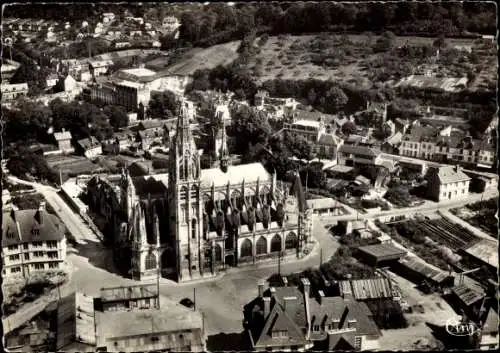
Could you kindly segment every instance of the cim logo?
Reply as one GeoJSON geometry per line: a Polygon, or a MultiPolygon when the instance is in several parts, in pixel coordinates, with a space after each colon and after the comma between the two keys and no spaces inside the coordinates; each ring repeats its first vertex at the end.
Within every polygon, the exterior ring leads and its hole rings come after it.
{"type": "Polygon", "coordinates": [[[455,319],[451,319],[449,320],[448,320],[445,326],[448,333],[453,336],[470,336],[479,331],[478,327],[475,323],[471,322],[467,323],[461,322],[455,319]]]}

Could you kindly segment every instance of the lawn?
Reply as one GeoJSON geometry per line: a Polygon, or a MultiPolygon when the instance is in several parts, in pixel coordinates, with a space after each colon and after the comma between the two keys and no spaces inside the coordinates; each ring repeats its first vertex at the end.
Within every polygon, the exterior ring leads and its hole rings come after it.
{"type": "Polygon", "coordinates": [[[486,70],[492,65],[491,60],[472,58],[473,54],[458,50],[453,46],[466,46],[475,48],[479,46],[472,39],[446,39],[448,48],[441,51],[439,59],[434,59],[435,51],[432,46],[435,38],[410,37],[395,37],[390,50],[376,53],[373,49],[379,37],[370,35],[343,35],[323,33],[318,35],[286,36],[269,37],[264,43],[257,39],[255,43],[258,51],[248,65],[259,82],[263,82],[275,78],[301,80],[312,78],[320,80],[332,80],[343,83],[353,84],[360,88],[371,88],[377,83],[390,82],[394,83],[405,77],[415,73],[415,69],[423,73],[430,70],[440,76],[463,77],[472,69],[476,69],[482,73],[482,80],[496,79],[493,73],[486,70]],[[412,46],[411,50],[406,50],[404,46],[412,46]],[[421,49],[424,45],[432,48],[421,49]]]}

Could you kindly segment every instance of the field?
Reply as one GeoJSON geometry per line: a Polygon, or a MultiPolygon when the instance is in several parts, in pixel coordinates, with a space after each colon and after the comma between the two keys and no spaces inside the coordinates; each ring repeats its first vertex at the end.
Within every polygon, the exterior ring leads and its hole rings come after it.
{"type": "Polygon", "coordinates": [[[211,69],[219,65],[227,65],[234,61],[238,56],[237,50],[240,44],[239,40],[227,43],[213,46],[205,49],[199,48],[194,48],[185,53],[178,61],[176,64],[166,67],[165,71],[169,72],[176,75],[192,75],[196,70],[203,69],[211,69]]]}
{"type": "Polygon", "coordinates": [[[437,219],[417,223],[417,228],[426,234],[429,238],[454,250],[455,251],[469,246],[474,242],[478,240],[478,238],[466,230],[444,219],[437,219]]]}
{"type": "MultiPolygon", "coordinates": [[[[470,59],[467,49],[476,45],[472,39],[445,39],[449,48],[457,47],[441,53],[439,59],[435,59],[435,49],[415,49],[408,52],[401,48],[406,45],[414,47],[432,46],[435,38],[412,37],[394,37],[392,50],[377,52],[374,48],[379,37],[367,35],[335,35],[325,33],[317,35],[287,36],[270,37],[264,44],[258,38],[255,43],[257,52],[248,65],[260,82],[275,78],[301,80],[312,78],[320,80],[332,80],[356,85],[357,87],[370,88],[376,83],[394,83],[407,76],[421,72],[432,71],[438,76],[465,77],[468,71],[480,64],[470,59]]],[[[486,71],[493,63],[484,61],[480,63],[485,70],[481,72],[484,77],[477,80],[495,79],[494,73],[486,71]]]]}
{"type": "Polygon", "coordinates": [[[46,159],[47,163],[51,169],[58,173],[60,172],[64,174],[71,175],[90,174],[98,171],[102,169],[98,164],[94,164],[84,157],[74,156],[47,156],[46,159]]]}

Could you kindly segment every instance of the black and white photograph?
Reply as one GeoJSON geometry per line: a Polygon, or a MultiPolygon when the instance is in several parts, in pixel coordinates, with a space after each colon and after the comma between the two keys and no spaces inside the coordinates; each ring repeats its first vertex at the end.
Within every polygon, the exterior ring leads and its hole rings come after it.
{"type": "Polygon", "coordinates": [[[274,352],[499,350],[498,199],[498,53],[497,4],[493,1],[314,1],[154,2],[16,2],[2,4],[1,42],[2,327],[5,352],[274,352]]]}

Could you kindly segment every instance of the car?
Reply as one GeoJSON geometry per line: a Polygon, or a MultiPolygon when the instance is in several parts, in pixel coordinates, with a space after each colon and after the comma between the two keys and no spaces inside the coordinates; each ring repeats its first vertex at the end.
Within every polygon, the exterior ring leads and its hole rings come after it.
{"type": "Polygon", "coordinates": [[[192,308],[194,307],[194,303],[191,299],[187,298],[183,298],[185,299],[182,299],[179,303],[184,306],[188,308],[192,308]]]}

